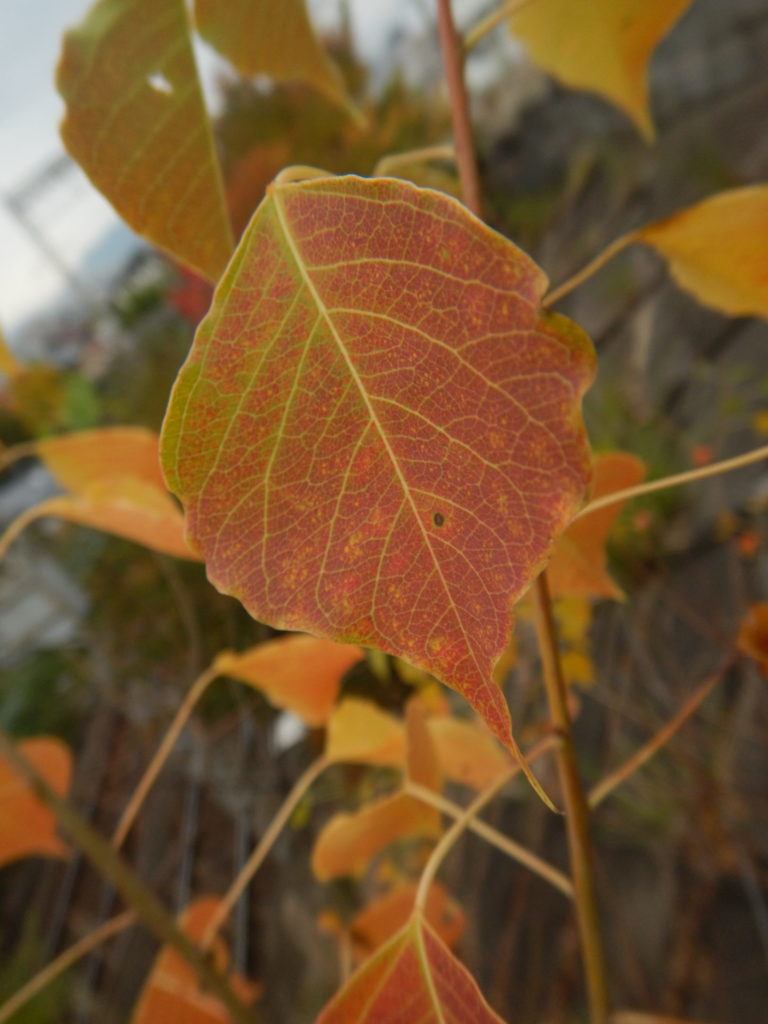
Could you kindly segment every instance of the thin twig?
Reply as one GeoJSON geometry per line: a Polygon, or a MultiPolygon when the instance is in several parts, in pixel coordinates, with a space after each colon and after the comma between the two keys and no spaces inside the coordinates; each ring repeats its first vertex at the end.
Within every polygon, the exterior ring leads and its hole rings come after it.
{"type": "Polygon", "coordinates": [[[414,902],[414,910],[423,914],[434,877],[443,860],[460,836],[468,827],[478,813],[507,783],[519,770],[518,765],[512,765],[496,779],[472,801],[455,822],[442,837],[432,852],[422,872],[414,902]]]}
{"type": "Polygon", "coordinates": [[[626,234],[613,241],[582,269],[545,295],[542,301],[542,307],[548,307],[554,304],[577,287],[603,267],[607,262],[625,248],[641,239],[639,232],[635,231],[626,234]]]}
{"type": "Polygon", "coordinates": [[[568,707],[566,686],[563,674],[546,574],[542,572],[534,587],[537,635],[545,686],[552,722],[562,741],[555,752],[566,811],[565,815],[577,921],[579,929],[590,1011],[590,1024],[607,1024],[609,1005],[605,962],[596,897],[589,830],[589,810],[579,774],[568,707]]]}
{"type": "Polygon", "coordinates": [[[463,75],[463,63],[464,59],[462,45],[454,24],[450,0],[437,0],[438,12],[438,29],[446,81],[448,88],[457,162],[464,204],[477,216],[481,216],[481,193],[472,132],[468,98],[463,75]]]}
{"type": "Polygon", "coordinates": [[[309,765],[296,782],[275,815],[249,858],[218,905],[215,912],[209,921],[201,941],[202,948],[208,950],[237,902],[268,854],[297,805],[306,792],[330,762],[325,756],[321,756],[309,765]]]}
{"type": "Polygon", "coordinates": [[[668,476],[607,494],[590,502],[576,514],[575,520],[607,506],[659,491],[671,487],[690,483],[702,479],[723,474],[746,466],[768,458],[768,444],[743,454],[701,467],[668,476]]]}
{"type": "Polygon", "coordinates": [[[685,702],[677,713],[657,734],[621,765],[593,787],[588,796],[588,803],[592,809],[596,808],[612,791],[633,774],[662,748],[688,719],[694,713],[725,675],[735,660],[735,655],[730,655],[726,662],[706,679],[685,702]]]}
{"type": "Polygon", "coordinates": [[[104,942],[128,928],[136,922],[138,916],[134,910],[127,910],[105,922],[100,926],[84,936],[49,963],[0,1006],[0,1024],[7,1022],[25,1005],[42,991],[71,966],[104,942]]]}
{"type": "Polygon", "coordinates": [[[219,675],[213,668],[209,668],[196,679],[184,700],[177,710],[176,714],[161,743],[133,793],[130,800],[121,817],[112,839],[113,846],[117,849],[121,847],[141,808],[150,789],[156,780],[187,721],[194,707],[210,683],[219,675]]]}
{"type": "MultiPolygon", "coordinates": [[[[474,819],[468,824],[468,829],[473,832],[517,862],[527,867],[533,872],[548,881],[568,898],[573,898],[573,887],[569,878],[557,869],[525,847],[506,836],[482,820],[474,819]]],[[[426,787],[408,780],[404,786],[404,791],[455,819],[459,819],[465,809],[426,787]]],[[[550,738],[547,749],[555,746],[557,741],[550,738]]]]}

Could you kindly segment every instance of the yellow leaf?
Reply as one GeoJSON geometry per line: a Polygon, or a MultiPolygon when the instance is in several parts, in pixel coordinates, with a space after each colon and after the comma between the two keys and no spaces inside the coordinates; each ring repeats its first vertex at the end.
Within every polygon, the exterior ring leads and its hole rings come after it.
{"type": "Polygon", "coordinates": [[[510,759],[487,729],[478,721],[464,721],[451,716],[437,716],[430,719],[428,724],[441,769],[449,780],[480,790],[490,785],[501,773],[509,770],[510,759]]]}
{"type": "Polygon", "coordinates": [[[117,476],[138,478],[165,491],[165,485],[159,462],[158,437],[153,431],[137,427],[110,427],[74,433],[36,441],[32,449],[44,462],[63,488],[74,493],[83,493],[93,482],[117,476]]]}
{"type": "Polygon", "coordinates": [[[768,184],[759,184],[721,193],[640,230],[637,237],[655,248],[668,260],[672,276],[681,287],[693,293],[700,302],[731,315],[752,315],[768,317],[768,184]]]}
{"type": "Polygon", "coordinates": [[[588,654],[580,650],[570,650],[562,653],[561,657],[563,673],[568,684],[589,687],[594,683],[594,665],[588,654]]]}
{"type": "Polygon", "coordinates": [[[70,494],[53,497],[24,512],[12,522],[0,540],[0,558],[28,523],[43,517],[52,516],[124,537],[157,551],[188,559],[197,559],[185,540],[183,515],[165,487],[159,465],[157,435],[145,429],[116,427],[92,430],[39,441],[10,450],[5,454],[4,461],[32,453],[39,456],[59,482],[70,494]]]}
{"type": "Polygon", "coordinates": [[[768,436],[768,410],[757,412],[753,417],[751,423],[752,429],[757,433],[763,436],[768,436]]]}
{"type": "MultiPolygon", "coordinates": [[[[19,776],[12,765],[0,757],[0,866],[22,857],[35,855],[59,857],[67,855],[67,846],[56,836],[56,820],[51,810],[42,803],[26,780],[19,776]]],[[[67,748],[58,740],[46,737],[39,737],[19,743],[18,749],[57,792],[63,795],[68,791],[71,775],[71,756],[67,748]]]]}
{"type": "Polygon", "coordinates": [[[343,674],[364,656],[361,648],[301,634],[294,634],[261,644],[242,653],[223,652],[215,659],[214,668],[219,673],[231,676],[262,691],[270,702],[295,714],[311,726],[319,726],[326,722],[334,708],[343,674]]]}
{"type": "Polygon", "coordinates": [[[233,244],[211,124],[205,108],[192,50],[185,0],[98,0],[80,25],[66,34],[56,82],[67,108],[60,133],[69,152],[124,219],[135,230],[210,279],[216,281],[229,258],[233,244]]]}
{"type": "Polygon", "coordinates": [[[634,122],[644,137],[650,141],[654,134],[648,99],[648,64],[655,47],[689,5],[692,0],[591,0],[585,3],[576,3],[572,0],[537,0],[524,5],[510,16],[511,31],[524,42],[533,60],[568,86],[593,91],[623,109],[634,122]]]}
{"type": "Polygon", "coordinates": [[[227,0],[226,5],[217,0],[194,0],[195,19],[201,35],[245,76],[265,75],[277,81],[301,80],[313,85],[357,120],[360,116],[347,93],[342,76],[323,48],[314,31],[303,0],[227,0]]]}
{"type": "Polygon", "coordinates": [[[395,717],[383,711],[369,701],[358,698],[347,698],[336,707],[327,722],[326,757],[331,761],[363,763],[381,765],[402,766],[405,759],[405,733],[402,723],[395,717]]]}

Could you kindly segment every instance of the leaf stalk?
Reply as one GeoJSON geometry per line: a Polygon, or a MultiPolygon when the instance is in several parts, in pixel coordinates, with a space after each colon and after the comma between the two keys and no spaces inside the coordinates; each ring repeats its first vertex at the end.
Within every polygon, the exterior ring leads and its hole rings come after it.
{"type": "Polygon", "coordinates": [[[609,1003],[604,953],[597,904],[589,829],[589,808],[579,774],[567,697],[567,689],[563,673],[546,573],[542,572],[533,589],[536,614],[536,628],[545,687],[552,722],[561,740],[555,753],[565,807],[565,817],[577,920],[580,935],[590,1013],[591,1024],[608,1024],[609,1003]]]}

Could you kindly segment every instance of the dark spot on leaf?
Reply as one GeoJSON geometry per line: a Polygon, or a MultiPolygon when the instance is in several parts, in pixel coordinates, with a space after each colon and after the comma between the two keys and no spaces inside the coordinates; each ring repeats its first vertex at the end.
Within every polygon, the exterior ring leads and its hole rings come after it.
{"type": "Polygon", "coordinates": [[[439,512],[435,512],[433,515],[433,522],[436,527],[442,527],[445,522],[444,516],[439,512]]]}

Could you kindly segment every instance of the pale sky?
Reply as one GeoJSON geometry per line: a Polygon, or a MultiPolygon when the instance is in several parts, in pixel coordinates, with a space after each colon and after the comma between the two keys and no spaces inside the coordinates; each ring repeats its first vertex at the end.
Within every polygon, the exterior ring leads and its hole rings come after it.
{"type": "MultiPolygon", "coordinates": [[[[64,151],[57,133],[64,106],[55,91],[53,76],[63,30],[81,20],[89,6],[86,0],[0,0],[0,254],[0,323],[13,338],[14,328],[25,318],[44,306],[64,287],[64,277],[46,260],[8,209],[7,198],[64,151]]],[[[29,213],[44,231],[48,242],[66,265],[75,270],[81,257],[119,220],[110,206],[77,168],[57,188],[46,191],[44,200],[34,204],[29,213]]],[[[380,58],[392,31],[399,26],[416,31],[427,23],[432,0],[352,0],[350,6],[353,29],[360,54],[369,61],[380,58]]],[[[339,0],[310,0],[309,5],[319,29],[333,26],[339,0]]],[[[464,0],[456,5],[460,11],[470,5],[477,7],[478,0],[464,0]]]]}

